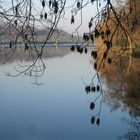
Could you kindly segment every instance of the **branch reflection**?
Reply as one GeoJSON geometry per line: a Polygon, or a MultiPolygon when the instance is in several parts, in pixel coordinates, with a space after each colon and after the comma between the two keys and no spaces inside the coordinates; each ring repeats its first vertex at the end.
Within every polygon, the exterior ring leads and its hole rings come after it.
{"type": "MultiPolygon", "coordinates": [[[[139,72],[140,67],[140,63],[139,59],[133,58],[132,63],[131,69],[129,73],[126,73],[127,69],[127,65],[128,61],[127,57],[121,57],[120,56],[119,61],[115,61],[112,65],[107,67],[107,69],[102,69],[101,74],[102,76],[106,78],[106,83],[108,87],[107,94],[105,94],[105,96],[104,101],[110,105],[110,106],[114,106],[111,104],[112,100],[115,100],[112,102],[116,103],[117,101],[122,103],[124,104],[120,104],[120,106],[122,109],[122,111],[129,110],[129,114],[134,117],[140,116],[140,82],[139,84],[140,78],[140,70],[139,72]]],[[[115,108],[116,106],[114,104],[115,108]]]]}
{"type": "Polygon", "coordinates": [[[129,140],[136,139],[136,140],[140,139],[140,81],[140,62],[139,58],[133,58],[132,60],[132,64],[129,73],[127,73],[128,59],[127,57],[123,56],[122,56],[112,63],[112,65],[107,65],[109,66],[101,70],[101,75],[103,79],[105,79],[107,87],[107,90],[105,95],[104,96],[104,101],[110,108],[110,110],[111,112],[117,110],[117,109],[121,109],[122,112],[127,111],[129,114],[131,119],[129,120],[125,118],[123,118],[123,122],[128,124],[130,128],[128,129],[128,133],[123,136],[119,137],[119,139],[125,139],[129,140]]]}
{"type": "MultiPolygon", "coordinates": [[[[13,69],[14,70],[13,73],[10,69],[10,71],[6,71],[6,76],[16,77],[19,76],[25,77],[30,77],[35,81],[31,83],[34,84],[39,85],[43,85],[42,80],[40,83],[39,79],[44,73],[46,68],[45,65],[46,61],[45,60],[49,59],[47,58],[58,57],[62,57],[70,52],[70,51],[69,47],[58,47],[60,48],[52,47],[45,47],[42,55],[41,59],[38,59],[33,65],[33,58],[28,52],[24,53],[23,54],[24,50],[22,47],[18,47],[13,57],[6,62],[8,63],[4,64],[4,65],[12,63],[14,64],[13,69]],[[43,62],[42,64],[42,60],[43,58],[43,62]],[[14,63],[15,62],[17,63],[14,63]]],[[[2,65],[5,60],[7,56],[5,55],[6,53],[5,48],[7,51],[7,53],[10,49],[9,48],[1,47],[0,50],[0,65],[2,65]]]]}

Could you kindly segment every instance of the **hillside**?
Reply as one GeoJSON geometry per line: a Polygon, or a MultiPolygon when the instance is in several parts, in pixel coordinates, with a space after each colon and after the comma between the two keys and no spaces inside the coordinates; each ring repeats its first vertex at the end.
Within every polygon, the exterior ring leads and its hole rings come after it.
{"type": "MultiPolygon", "coordinates": [[[[33,32],[31,31],[35,32],[33,33],[39,36],[44,36],[48,35],[49,31],[50,33],[50,28],[48,27],[44,28],[40,28],[40,29],[36,27],[34,27],[34,31],[33,29],[32,31],[33,27],[30,27],[26,28],[21,26],[17,26],[17,27],[14,25],[6,23],[1,22],[0,25],[0,36],[14,36],[18,34],[19,34],[20,30],[21,31],[25,34],[29,35],[33,32]]],[[[61,34],[59,35],[67,36],[71,34],[69,34],[65,31],[62,29],[55,29],[53,34],[56,35],[61,34]]]]}

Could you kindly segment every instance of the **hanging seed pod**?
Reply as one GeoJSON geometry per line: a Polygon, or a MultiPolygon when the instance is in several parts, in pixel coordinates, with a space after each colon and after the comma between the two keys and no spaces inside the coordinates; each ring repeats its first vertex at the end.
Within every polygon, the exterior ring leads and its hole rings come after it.
{"type": "Polygon", "coordinates": [[[104,51],[103,58],[104,59],[106,59],[107,55],[106,51],[105,53],[104,51]]]}
{"type": "Polygon", "coordinates": [[[14,21],[15,26],[17,26],[18,22],[17,24],[17,20],[14,21]]]}
{"type": "Polygon", "coordinates": [[[104,42],[107,48],[107,52],[109,50],[111,46],[110,41],[106,40],[104,42]]]}
{"type": "Polygon", "coordinates": [[[100,36],[100,32],[95,28],[95,38],[98,38],[100,36]]]}
{"type": "Polygon", "coordinates": [[[51,7],[52,3],[52,2],[53,1],[49,0],[49,7],[51,7]]]}
{"type": "Polygon", "coordinates": [[[99,7],[101,7],[101,3],[99,3],[99,7]]]}
{"type": "Polygon", "coordinates": [[[96,87],[94,85],[91,89],[92,92],[95,92],[96,91],[96,87]]]}
{"type": "Polygon", "coordinates": [[[105,19],[107,15],[107,12],[102,12],[102,15],[105,19]]]}
{"type": "Polygon", "coordinates": [[[54,3],[54,7],[58,7],[58,2],[55,0],[54,3]]]}
{"type": "Polygon", "coordinates": [[[77,8],[80,8],[81,6],[81,4],[78,0],[77,4],[77,8]]]}
{"type": "Polygon", "coordinates": [[[83,40],[88,41],[89,41],[89,35],[85,33],[83,35],[83,40]]]}
{"type": "Polygon", "coordinates": [[[57,14],[58,12],[58,7],[55,7],[54,9],[54,13],[57,14]]]}
{"type": "Polygon", "coordinates": [[[94,124],[95,120],[95,117],[93,115],[91,118],[91,124],[94,124]]]}
{"type": "Polygon", "coordinates": [[[75,51],[75,46],[73,44],[71,47],[71,51],[75,51]]]}
{"type": "Polygon", "coordinates": [[[90,21],[88,25],[89,29],[92,27],[92,22],[90,21]]]}
{"type": "Polygon", "coordinates": [[[100,119],[99,117],[96,121],[96,123],[99,127],[100,123],[100,119]]]}
{"type": "Polygon", "coordinates": [[[85,91],[87,94],[91,91],[90,86],[86,86],[85,89],[85,91]]]}
{"type": "Polygon", "coordinates": [[[97,86],[96,89],[97,87],[97,92],[99,92],[100,88],[100,86],[98,84],[97,86]]]}
{"type": "Polygon", "coordinates": [[[92,5],[93,3],[93,2],[96,0],[91,0],[92,5]]]}
{"type": "Polygon", "coordinates": [[[84,51],[85,53],[86,54],[87,54],[87,50],[88,51],[86,47],[84,51]]]}
{"type": "Polygon", "coordinates": [[[106,35],[109,36],[111,33],[110,29],[107,29],[106,31],[106,35]]]}
{"type": "Polygon", "coordinates": [[[108,58],[108,63],[111,64],[112,62],[111,58],[108,58]]]}
{"type": "Polygon", "coordinates": [[[92,42],[93,44],[94,42],[94,38],[93,34],[90,34],[90,38],[92,42]]]}
{"type": "Polygon", "coordinates": [[[9,43],[9,48],[12,48],[12,42],[9,43]]]}
{"type": "Polygon", "coordinates": [[[107,0],[108,5],[110,2],[110,0],[107,0]]]}
{"type": "Polygon", "coordinates": [[[80,54],[84,53],[83,52],[83,48],[80,48],[79,51],[80,54]]]}
{"type": "Polygon", "coordinates": [[[83,40],[86,40],[86,34],[84,32],[83,36],[83,40]]]}
{"type": "Polygon", "coordinates": [[[56,0],[53,2],[54,12],[56,15],[58,12],[58,2],[56,0]]]}
{"type": "Polygon", "coordinates": [[[95,60],[97,57],[97,51],[92,51],[91,54],[91,55],[95,60]]]}
{"type": "Polygon", "coordinates": [[[40,17],[40,19],[43,19],[43,14],[41,12],[40,17]]]}
{"type": "Polygon", "coordinates": [[[94,69],[97,70],[97,63],[94,63],[94,69]]]}
{"type": "Polygon", "coordinates": [[[86,41],[89,41],[89,35],[86,35],[86,41]]]}
{"type": "Polygon", "coordinates": [[[77,48],[77,52],[80,52],[80,46],[78,44],[76,50],[77,48]]]}
{"type": "Polygon", "coordinates": [[[44,9],[45,5],[45,1],[43,0],[42,2],[42,6],[44,9]]]}
{"type": "Polygon", "coordinates": [[[25,38],[26,41],[28,37],[26,33],[25,38]]]}
{"type": "Polygon", "coordinates": [[[18,12],[18,6],[19,5],[15,6],[16,15],[18,12]]]}
{"type": "Polygon", "coordinates": [[[14,15],[18,16],[18,6],[19,5],[15,6],[15,10],[16,14],[14,15]]]}
{"type": "Polygon", "coordinates": [[[111,41],[105,40],[104,43],[106,44],[107,48],[108,51],[112,46],[112,41],[110,40],[111,41]]]}
{"type": "Polygon", "coordinates": [[[45,13],[44,16],[45,19],[47,19],[47,13],[45,13]]]}
{"type": "Polygon", "coordinates": [[[74,24],[74,16],[72,14],[71,19],[71,24],[74,24]]]}
{"type": "Polygon", "coordinates": [[[96,103],[92,102],[90,104],[90,108],[92,111],[95,107],[95,104],[96,103]]]}
{"type": "Polygon", "coordinates": [[[25,53],[27,49],[28,51],[29,47],[26,43],[25,46],[25,53]]]}
{"type": "Polygon", "coordinates": [[[53,1],[52,4],[52,8],[56,7],[55,6],[55,1],[53,1]]]}

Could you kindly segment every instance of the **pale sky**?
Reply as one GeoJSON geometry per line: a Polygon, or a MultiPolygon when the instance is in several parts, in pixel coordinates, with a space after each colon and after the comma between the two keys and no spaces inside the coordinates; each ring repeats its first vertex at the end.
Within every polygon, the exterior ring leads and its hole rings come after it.
{"type": "MultiPolygon", "coordinates": [[[[75,17],[75,23],[73,24],[71,24],[71,12],[72,8],[68,8],[67,10],[66,8],[65,14],[65,18],[61,19],[59,22],[58,27],[63,29],[69,33],[73,33],[80,23],[81,20],[80,15],[80,10],[75,17]]],[[[83,35],[84,32],[88,32],[89,31],[88,24],[92,16],[93,18],[97,12],[95,11],[97,10],[96,7],[96,2],[92,4],[91,3],[89,4],[84,8],[83,7],[82,15],[83,13],[82,19],[83,17],[82,22],[83,20],[82,25],[78,30],[79,34],[82,35],[83,35]]],[[[68,7],[72,5],[74,5],[72,4],[76,1],[74,0],[67,0],[66,5],[66,7],[68,7]]],[[[37,3],[36,6],[39,6],[37,7],[41,8],[41,1],[39,0],[35,0],[33,1],[37,3]]],[[[83,4],[84,4],[88,1],[91,1],[89,0],[83,0],[83,4]]]]}
{"type": "MultiPolygon", "coordinates": [[[[81,17],[79,13],[81,12],[79,11],[75,17],[75,23],[71,25],[71,12],[72,8],[70,8],[65,11],[65,18],[61,19],[58,25],[58,27],[63,29],[69,33],[73,33],[80,23],[81,19],[80,17],[81,17]]],[[[96,1],[92,4],[93,3],[88,4],[84,9],[83,7],[82,14],[83,14],[82,19],[83,17],[82,21],[82,25],[78,30],[78,31],[81,36],[84,32],[88,32],[89,31],[88,26],[89,20],[90,22],[91,17],[94,17],[97,12],[95,11],[97,10],[96,5],[96,1]]],[[[42,9],[42,5],[41,4],[42,0],[32,0],[33,4],[34,2],[34,7],[35,9],[34,14],[38,15],[38,19],[40,17],[40,13],[42,9]]],[[[7,9],[12,6],[11,4],[11,0],[5,0],[4,3],[6,4],[4,4],[7,8],[7,9]]],[[[75,1],[76,0],[67,0],[66,5],[66,7],[68,7],[72,5],[75,1]]],[[[15,6],[17,2],[22,0],[13,0],[14,4],[15,6]]],[[[47,12],[49,9],[48,7],[45,7],[44,10],[45,11],[47,12]]],[[[88,1],[91,1],[89,0],[83,0],[83,4],[84,4],[88,1]]],[[[46,23],[45,23],[46,25],[48,24],[46,23]]],[[[76,4],[75,7],[76,9],[76,4]]],[[[49,0],[45,0],[47,1],[49,0]]],[[[11,12],[13,12],[12,10],[11,12]]]]}
{"type": "MultiPolygon", "coordinates": [[[[91,17],[95,16],[96,11],[95,4],[91,5],[93,4],[90,4],[88,5],[83,9],[82,14],[83,15],[82,19],[83,17],[82,21],[82,25],[78,30],[81,35],[85,32],[88,32],[89,31],[88,26],[89,20],[90,22],[91,17]]],[[[70,33],[74,32],[76,28],[77,28],[81,21],[80,10],[78,13],[75,17],[75,23],[73,24],[69,23],[71,22],[71,10],[70,8],[67,12],[66,10],[66,19],[60,22],[59,26],[61,27],[61,25],[63,29],[70,33]]],[[[72,4],[75,1],[73,0],[67,0],[67,4],[68,6],[72,4]]]]}

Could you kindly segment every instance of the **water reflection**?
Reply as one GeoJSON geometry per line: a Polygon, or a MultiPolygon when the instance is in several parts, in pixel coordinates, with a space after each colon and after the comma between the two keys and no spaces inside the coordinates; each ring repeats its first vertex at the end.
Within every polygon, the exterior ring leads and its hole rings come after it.
{"type": "MultiPolygon", "coordinates": [[[[65,56],[66,54],[70,53],[70,48],[68,47],[58,47],[60,48],[52,47],[47,47],[45,48],[44,48],[42,57],[45,58],[61,57],[65,56]]],[[[22,62],[20,63],[24,62],[27,62],[32,60],[32,56],[27,52],[26,53],[23,47],[18,47],[15,53],[6,63],[11,63],[15,61],[22,62]]],[[[9,47],[5,48],[6,47],[0,47],[0,64],[2,64],[5,60],[6,58],[7,60],[8,55],[11,50],[9,47]]]]}
{"type": "MultiPolygon", "coordinates": [[[[129,114],[134,117],[140,116],[140,77],[140,70],[139,72],[140,66],[140,60],[138,59],[133,59],[133,61],[130,72],[128,73],[126,73],[127,67],[127,58],[119,58],[121,59],[110,66],[109,65],[107,69],[102,70],[102,75],[106,75],[105,76],[107,82],[108,90],[107,92],[110,94],[106,94],[107,101],[109,102],[109,100],[113,100],[114,106],[112,109],[116,110],[117,108],[122,107],[122,110],[126,110],[127,109],[129,110],[129,114]],[[120,100],[123,104],[121,106],[120,100]]],[[[109,105],[113,106],[112,104],[109,105]]]]}
{"type": "MultiPolygon", "coordinates": [[[[106,75],[107,71],[102,72],[103,77],[106,77],[106,83],[110,90],[109,94],[104,94],[106,95],[100,112],[100,116],[93,118],[94,114],[93,110],[98,113],[100,106],[100,102],[97,102],[95,106],[93,101],[98,95],[97,91],[87,95],[84,90],[85,85],[81,79],[83,79],[86,83],[90,83],[93,76],[94,76],[95,72],[89,60],[91,59],[90,53],[84,54],[71,53],[69,48],[49,48],[50,52],[48,51],[46,57],[48,59],[44,59],[45,64],[47,65],[47,69],[43,76],[38,79],[46,84],[42,86],[31,85],[30,82],[31,79],[26,77],[17,77],[13,78],[9,77],[5,77],[3,73],[7,71],[13,72],[11,68],[14,64],[15,66],[19,60],[24,64],[30,63],[29,59],[24,59],[18,55],[17,58],[11,60],[12,63],[1,65],[0,74],[1,77],[0,82],[0,129],[0,139],[69,139],[104,139],[115,140],[119,138],[122,138],[130,132],[127,128],[131,125],[125,121],[121,119],[124,118],[127,120],[132,120],[131,116],[139,116],[139,113],[134,112],[134,107],[128,103],[128,96],[126,88],[126,84],[123,85],[123,78],[121,79],[119,68],[115,63],[114,67],[110,68],[109,72],[115,72],[113,78],[106,75]],[[116,79],[122,80],[122,84],[118,84],[116,79]],[[133,112],[134,113],[130,113],[130,107],[133,112]],[[91,123],[96,123],[97,125],[91,125],[91,123]],[[109,106],[112,109],[110,114],[109,106]],[[98,123],[101,125],[97,128],[98,123]],[[115,71],[115,66],[118,69],[115,71]],[[115,82],[114,81],[114,77],[116,77],[115,82]],[[132,114],[138,114],[136,115],[130,115],[132,114]]],[[[135,67],[140,67],[135,62],[135,67]]],[[[137,100],[137,107],[139,103],[137,100]]],[[[107,85],[102,85],[105,87],[107,85]]],[[[124,82],[128,84],[130,83],[124,82]]],[[[138,91],[139,89],[135,90],[138,91]]]]}
{"type": "Polygon", "coordinates": [[[119,140],[125,140],[123,139],[130,140],[139,140],[140,138],[140,122],[136,122],[138,121],[132,119],[130,120],[129,120],[125,118],[123,118],[123,122],[128,124],[129,125],[128,128],[128,133],[127,133],[123,136],[118,137],[119,140]]]}
{"type": "Polygon", "coordinates": [[[140,61],[137,57],[137,59],[133,58],[131,68],[129,73],[127,73],[128,62],[128,58],[126,57],[121,57],[117,59],[119,60],[113,61],[115,62],[111,65],[107,65],[109,66],[105,69],[102,69],[101,72],[102,77],[105,78],[106,83],[108,88],[107,89],[105,96],[104,101],[110,108],[111,112],[118,111],[116,110],[121,109],[122,112],[128,112],[131,117],[131,119],[123,119],[123,122],[128,124],[130,128],[129,130],[128,128],[128,132],[124,137],[120,137],[120,139],[125,139],[129,140],[136,139],[140,139],[140,94],[140,61]]]}
{"type": "Polygon", "coordinates": [[[38,58],[35,58],[34,55],[28,52],[25,52],[24,48],[22,47],[17,47],[11,58],[11,48],[7,47],[1,47],[0,50],[0,64],[7,64],[14,63],[13,68],[14,71],[13,72],[9,71],[10,72],[5,72],[6,75],[12,77],[16,77],[20,76],[25,77],[29,77],[33,79],[34,79],[34,83],[33,81],[32,84],[40,85],[44,85],[45,84],[41,82],[43,81],[39,81],[38,79],[43,76],[46,71],[46,64],[44,63],[44,59],[47,59],[55,57],[62,57],[69,53],[70,51],[71,50],[67,47],[60,47],[59,49],[55,47],[48,47],[44,48],[44,50],[42,56],[38,58]]]}

